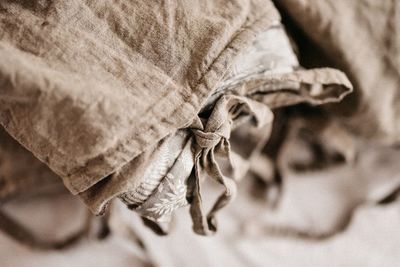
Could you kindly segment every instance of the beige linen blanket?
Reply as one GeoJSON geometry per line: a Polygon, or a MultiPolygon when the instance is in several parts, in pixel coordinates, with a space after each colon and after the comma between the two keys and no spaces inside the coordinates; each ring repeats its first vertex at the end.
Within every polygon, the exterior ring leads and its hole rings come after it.
{"type": "MultiPolygon", "coordinates": [[[[23,156],[33,161],[32,170],[39,166],[49,169],[60,177],[72,194],[80,196],[94,214],[103,214],[110,200],[117,197],[165,232],[174,209],[189,204],[195,232],[206,235],[216,231],[215,213],[226,205],[235,195],[237,179],[245,174],[247,157],[232,151],[230,142],[231,132],[243,125],[254,125],[260,128],[254,150],[266,142],[274,118],[270,109],[306,102],[313,105],[339,101],[353,89],[343,72],[328,68],[305,70],[297,64],[280,24],[280,16],[270,1],[249,0],[155,1],[106,1],[8,0],[0,2],[0,122],[4,130],[0,143],[10,142],[8,134],[46,165],[42,165],[29,155],[23,156]],[[223,191],[208,214],[203,211],[200,184],[209,177],[223,185],[223,191]],[[280,40],[286,56],[279,56],[271,60],[270,52],[281,45],[268,45],[280,40]],[[281,39],[275,37],[273,31],[280,31],[281,39]]],[[[5,198],[19,193],[16,184],[20,183],[21,174],[12,170],[22,163],[6,159],[7,167],[2,167],[0,192],[5,198]]],[[[29,153],[22,148],[2,144],[2,157],[15,157],[13,152],[29,153]]],[[[34,175],[35,171],[20,169],[26,175],[34,175]]],[[[249,134],[250,128],[246,126],[243,132],[249,134]]]]}

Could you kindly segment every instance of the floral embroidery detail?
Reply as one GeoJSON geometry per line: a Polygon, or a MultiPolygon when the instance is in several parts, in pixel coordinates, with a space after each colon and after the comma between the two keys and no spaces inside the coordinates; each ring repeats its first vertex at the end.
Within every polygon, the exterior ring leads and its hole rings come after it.
{"type": "Polygon", "coordinates": [[[194,160],[192,150],[192,139],[186,139],[184,146],[169,170],[165,174],[158,185],[154,189],[150,196],[147,197],[140,205],[134,206],[129,206],[132,208],[142,216],[154,222],[166,231],[169,228],[173,213],[177,209],[189,204],[186,198],[187,194],[187,182],[188,178],[191,174],[194,164],[194,160]]]}
{"type": "Polygon", "coordinates": [[[161,217],[167,214],[171,214],[175,209],[179,208],[188,204],[186,197],[186,186],[182,180],[173,180],[174,176],[169,172],[166,177],[166,181],[169,188],[168,192],[167,192],[158,200],[160,201],[156,203],[151,207],[147,208],[144,210],[159,216],[156,217],[161,217]]]}
{"type": "Polygon", "coordinates": [[[144,175],[146,178],[135,190],[126,192],[120,195],[120,199],[127,205],[139,205],[146,201],[146,200],[159,186],[161,181],[165,176],[168,171],[169,167],[170,167],[168,163],[170,159],[170,151],[167,146],[163,146],[161,150],[157,161],[149,166],[145,172],[144,175]]]}

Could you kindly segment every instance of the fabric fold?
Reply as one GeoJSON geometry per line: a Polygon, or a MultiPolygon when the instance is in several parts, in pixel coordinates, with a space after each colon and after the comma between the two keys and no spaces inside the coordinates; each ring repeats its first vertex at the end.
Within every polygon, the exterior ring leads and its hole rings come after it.
{"type": "Polygon", "coordinates": [[[147,220],[160,224],[162,231],[167,232],[175,209],[190,205],[194,232],[208,236],[217,230],[216,213],[233,200],[236,193],[236,179],[245,175],[247,168],[238,171],[238,162],[248,160],[231,151],[230,136],[237,127],[255,125],[260,132],[255,146],[261,147],[268,137],[273,117],[270,109],[303,103],[316,105],[339,101],[353,90],[344,73],[331,69],[301,70],[280,21],[280,16],[270,1],[248,0],[244,1],[234,0],[227,6],[225,1],[172,1],[168,9],[159,2],[127,1],[116,3],[77,1],[49,1],[45,10],[37,0],[31,5],[9,1],[0,4],[0,86],[0,123],[8,133],[63,179],[64,183],[71,193],[80,197],[94,214],[103,215],[112,200],[119,199],[147,220]],[[224,187],[223,191],[209,212],[203,212],[201,183],[209,177],[224,187]]]}
{"type": "Polygon", "coordinates": [[[264,105],[243,97],[232,95],[228,95],[220,98],[217,102],[210,116],[204,124],[200,118],[196,118],[190,128],[194,134],[195,146],[194,145],[195,169],[194,180],[191,185],[193,194],[190,211],[193,221],[193,229],[197,234],[208,235],[214,233],[217,229],[215,216],[217,212],[229,203],[236,196],[236,184],[233,178],[233,169],[230,152],[230,145],[229,141],[231,131],[237,121],[242,116],[248,116],[255,122],[255,126],[260,127],[272,122],[273,116],[271,111],[264,105]],[[214,180],[224,186],[224,191],[218,198],[208,214],[204,215],[201,196],[201,184],[207,174],[214,180]],[[217,159],[218,156],[225,161],[229,171],[226,175],[223,173],[217,159]]]}
{"type": "Polygon", "coordinates": [[[247,0],[243,1],[234,0],[230,6],[223,2],[205,1],[172,1],[170,7],[166,9],[162,2],[152,1],[91,2],[79,0],[69,2],[33,0],[28,3],[17,1],[0,2],[0,83],[0,123],[11,135],[62,178],[65,184],[73,194],[81,193],[110,175],[166,136],[183,127],[188,126],[232,63],[233,58],[249,45],[258,33],[277,23],[280,17],[270,1],[247,0]]]}

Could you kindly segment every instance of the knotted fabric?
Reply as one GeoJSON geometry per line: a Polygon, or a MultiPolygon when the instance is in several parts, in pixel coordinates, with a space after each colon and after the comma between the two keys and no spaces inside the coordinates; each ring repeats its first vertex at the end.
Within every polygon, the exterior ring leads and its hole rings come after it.
{"type": "Polygon", "coordinates": [[[195,141],[193,145],[194,155],[194,174],[193,179],[189,179],[189,185],[192,189],[192,200],[190,210],[193,222],[193,230],[197,233],[203,235],[209,235],[214,233],[217,229],[215,215],[218,211],[229,203],[236,196],[236,184],[232,177],[234,167],[231,162],[229,141],[231,130],[241,122],[251,119],[258,128],[272,122],[273,116],[269,108],[265,105],[242,96],[232,95],[223,95],[216,103],[210,115],[206,120],[197,116],[190,128],[194,135],[195,141]],[[208,214],[204,214],[201,195],[201,182],[208,176],[224,186],[224,191],[218,198],[208,214]],[[225,164],[227,168],[222,168],[225,164]]]}

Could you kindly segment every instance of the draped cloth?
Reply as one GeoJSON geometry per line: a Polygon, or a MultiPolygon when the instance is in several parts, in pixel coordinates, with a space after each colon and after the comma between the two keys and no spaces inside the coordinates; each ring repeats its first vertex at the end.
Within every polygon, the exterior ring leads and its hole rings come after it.
{"type": "MultiPolygon", "coordinates": [[[[60,177],[70,192],[80,197],[94,214],[104,214],[110,201],[117,198],[148,220],[168,225],[174,209],[190,204],[195,233],[207,235],[216,231],[215,213],[234,198],[236,190],[234,178],[240,157],[230,152],[230,135],[235,126],[251,123],[264,131],[272,121],[271,109],[305,102],[314,105],[337,102],[353,90],[346,76],[338,70],[326,68],[305,70],[297,64],[287,38],[275,38],[273,34],[284,35],[278,12],[270,1],[261,0],[145,1],[71,1],[51,0],[19,1],[8,0],[0,2],[0,123],[7,133],[43,163],[40,168],[49,168],[54,177],[60,177]],[[208,176],[224,186],[224,191],[206,216],[202,207],[201,184],[208,176]],[[271,52],[285,49],[286,56],[271,52]],[[273,47],[274,40],[281,42],[273,47]]],[[[17,183],[18,175],[3,168],[1,192],[17,183]]]]}

